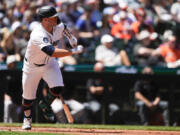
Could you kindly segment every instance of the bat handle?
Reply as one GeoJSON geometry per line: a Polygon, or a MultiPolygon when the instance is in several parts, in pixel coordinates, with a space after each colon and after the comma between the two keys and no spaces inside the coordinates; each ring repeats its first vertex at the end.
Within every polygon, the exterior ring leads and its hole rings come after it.
{"type": "Polygon", "coordinates": [[[62,96],[63,95],[59,95],[60,98],[62,103],[65,104],[64,100],[62,96]]]}

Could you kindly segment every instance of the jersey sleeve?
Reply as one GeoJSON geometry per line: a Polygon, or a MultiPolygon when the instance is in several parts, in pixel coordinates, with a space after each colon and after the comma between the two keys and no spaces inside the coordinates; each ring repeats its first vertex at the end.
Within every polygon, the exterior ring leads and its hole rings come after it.
{"type": "Polygon", "coordinates": [[[40,49],[41,49],[46,46],[48,46],[52,44],[51,41],[51,39],[47,36],[49,35],[44,34],[40,33],[42,34],[33,35],[31,38],[31,44],[32,44],[39,48],[40,49]]]}
{"type": "Polygon", "coordinates": [[[48,36],[48,35],[40,33],[42,34],[40,35],[38,35],[38,34],[32,37],[31,39],[31,43],[35,46],[37,47],[35,48],[38,48],[45,53],[50,56],[52,56],[53,53],[55,49],[52,44],[51,41],[51,40],[48,36]]]}

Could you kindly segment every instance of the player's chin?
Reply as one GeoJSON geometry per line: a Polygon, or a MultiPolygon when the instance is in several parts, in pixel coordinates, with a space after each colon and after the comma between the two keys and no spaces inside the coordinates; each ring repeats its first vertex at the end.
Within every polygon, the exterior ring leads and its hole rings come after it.
{"type": "Polygon", "coordinates": [[[52,25],[54,28],[57,24],[58,23],[52,25]]]}

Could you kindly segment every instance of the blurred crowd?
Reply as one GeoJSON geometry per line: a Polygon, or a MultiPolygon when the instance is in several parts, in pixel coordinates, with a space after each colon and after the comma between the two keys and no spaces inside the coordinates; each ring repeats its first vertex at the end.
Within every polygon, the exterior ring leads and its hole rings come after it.
{"type": "MultiPolygon", "coordinates": [[[[6,63],[7,57],[13,55],[18,63],[23,61],[23,60],[27,45],[28,40],[31,32],[35,27],[39,25],[38,19],[36,13],[39,7],[46,5],[54,5],[59,13],[59,17],[62,22],[67,24],[71,31],[78,39],[78,44],[82,44],[85,48],[85,49],[82,55],[60,59],[59,60],[60,67],[66,64],[72,64],[70,65],[87,63],[94,64],[97,62],[102,62],[106,66],[124,65],[128,66],[132,65],[145,66],[162,66],[171,68],[175,68],[179,66],[180,51],[179,46],[180,42],[177,36],[180,32],[180,0],[25,0],[0,0],[0,63],[6,63]]],[[[67,40],[65,38],[63,43],[68,44],[67,40]]]]}

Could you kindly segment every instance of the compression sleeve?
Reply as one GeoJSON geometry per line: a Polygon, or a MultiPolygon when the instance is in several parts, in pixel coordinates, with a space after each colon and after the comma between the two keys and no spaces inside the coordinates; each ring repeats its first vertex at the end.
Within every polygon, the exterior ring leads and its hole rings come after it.
{"type": "Polygon", "coordinates": [[[49,46],[44,46],[41,50],[47,54],[47,55],[52,56],[53,52],[54,54],[55,48],[51,45],[47,45],[49,46]]]}

